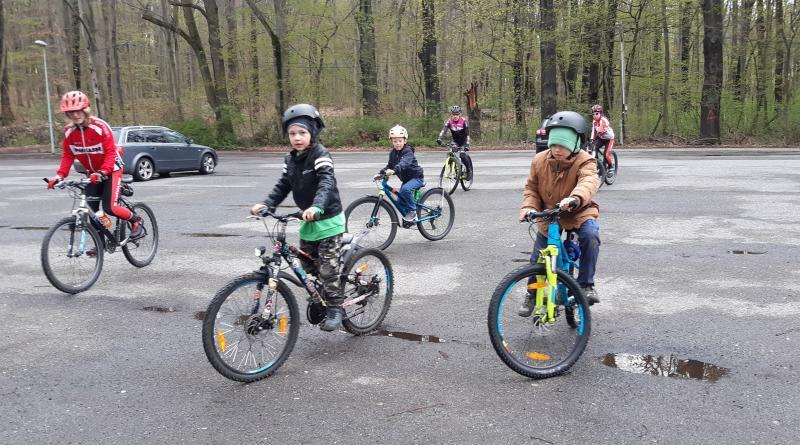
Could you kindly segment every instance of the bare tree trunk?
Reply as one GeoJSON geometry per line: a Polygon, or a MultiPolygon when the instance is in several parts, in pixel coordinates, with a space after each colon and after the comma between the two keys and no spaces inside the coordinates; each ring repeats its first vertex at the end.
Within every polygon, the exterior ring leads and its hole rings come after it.
{"type": "MultiPolygon", "coordinates": [[[[121,113],[121,117],[124,122],[126,119],[126,114],[124,97],[123,92],[119,56],[117,36],[117,0],[110,0],[111,16],[110,30],[111,50],[113,64],[114,80],[115,87],[117,92],[116,96],[121,113]]],[[[107,68],[110,72],[112,67],[107,68]]]]}
{"type": "MultiPolygon", "coordinates": [[[[12,111],[9,93],[8,66],[8,59],[5,47],[5,26],[4,7],[3,0],[0,0],[0,65],[2,65],[0,77],[0,125],[8,125],[16,119],[12,111]]],[[[47,100],[51,100],[48,96],[47,100]]]]}
{"type": "Polygon", "coordinates": [[[577,37],[581,30],[581,22],[574,16],[580,11],[578,3],[578,0],[570,0],[569,4],[570,16],[570,35],[575,37],[570,39],[569,44],[569,52],[570,52],[568,65],[565,74],[564,84],[565,94],[568,99],[576,100],[575,92],[578,69],[581,60],[582,39],[577,37]]]}
{"type": "Polygon", "coordinates": [[[541,77],[541,115],[542,119],[553,114],[557,111],[556,70],[556,46],[554,33],[555,27],[555,14],[553,8],[553,0],[540,0],[540,10],[541,20],[540,29],[541,35],[540,39],[541,77]]]}
{"type": "Polygon", "coordinates": [[[606,35],[605,39],[606,51],[606,59],[604,65],[604,76],[603,80],[604,90],[604,105],[608,108],[613,108],[613,105],[615,96],[613,76],[614,72],[614,49],[616,34],[616,21],[618,4],[617,0],[610,0],[607,7],[606,24],[606,35]]]}
{"type": "Polygon", "coordinates": [[[83,29],[86,35],[88,50],[88,58],[90,78],[90,85],[91,93],[94,99],[93,104],[94,113],[102,118],[106,118],[105,111],[105,107],[103,102],[98,80],[97,65],[97,46],[95,38],[97,34],[92,7],[87,0],[79,0],[78,3],[80,16],[83,23],[83,29]]]}
{"type": "Polygon", "coordinates": [[[250,15],[250,25],[251,61],[252,66],[251,71],[251,95],[255,105],[256,110],[261,110],[260,95],[259,59],[258,48],[258,34],[256,28],[256,20],[255,15],[250,15]]]}
{"type": "MultiPolygon", "coordinates": [[[[218,5],[216,0],[203,0],[205,5],[206,19],[208,26],[208,35],[209,53],[211,60],[214,77],[214,86],[220,108],[228,108],[230,103],[227,89],[227,78],[220,36],[219,17],[218,5]]],[[[233,134],[232,123],[229,109],[221,110],[223,114],[222,118],[223,122],[218,122],[218,126],[222,125],[226,127],[230,126],[230,129],[226,128],[224,130],[226,134],[233,134]]]]}
{"type": "Polygon", "coordinates": [[[515,122],[518,127],[523,127],[525,122],[524,103],[524,92],[523,71],[525,47],[523,36],[523,10],[524,6],[522,0],[515,0],[511,1],[513,26],[512,31],[512,36],[514,48],[514,59],[512,63],[513,84],[514,92],[514,100],[515,122]]]}
{"type": "Polygon", "coordinates": [[[277,115],[281,116],[286,107],[286,92],[284,86],[285,84],[283,66],[283,44],[279,36],[262,11],[256,5],[254,0],[246,0],[251,9],[256,17],[268,33],[270,37],[273,53],[273,58],[275,66],[276,80],[276,92],[277,100],[275,105],[277,115]]]}
{"type": "Polygon", "coordinates": [[[481,136],[481,111],[478,102],[478,84],[472,81],[470,89],[465,92],[466,100],[466,105],[471,138],[477,140],[479,140],[481,136]]]}
{"type": "Polygon", "coordinates": [[[722,0],[702,0],[702,7],[704,27],[703,49],[704,59],[704,79],[701,96],[700,111],[700,136],[704,141],[716,144],[720,143],[720,107],[723,73],[723,40],[722,13],[723,9],[722,0]]]}
{"type": "Polygon", "coordinates": [[[79,13],[78,0],[64,0],[62,4],[64,7],[64,12],[66,25],[67,40],[69,41],[71,70],[74,82],[74,89],[81,90],[81,75],[82,77],[80,54],[80,48],[81,22],[79,13]],[[69,15],[69,19],[67,21],[67,15],[69,15]]]}
{"type": "Polygon", "coordinates": [[[784,61],[785,59],[784,46],[786,39],[784,31],[784,23],[783,0],[775,0],[775,13],[776,33],[775,56],[774,79],[775,77],[774,94],[776,109],[777,110],[783,102],[784,76],[784,61]]]}
{"type": "MultiPolygon", "coordinates": [[[[597,59],[600,49],[600,40],[596,35],[596,23],[591,21],[587,21],[584,26],[584,33],[585,47],[588,48],[588,62],[584,59],[584,68],[582,84],[582,94],[583,102],[592,104],[597,103],[599,95],[599,73],[600,67],[597,59]]],[[[584,7],[593,14],[596,8],[593,0],[586,0],[584,7]]]]}
{"type": "Polygon", "coordinates": [[[369,116],[376,116],[378,109],[377,72],[375,46],[375,36],[372,0],[359,0],[359,10],[355,17],[358,29],[359,41],[359,45],[358,56],[360,68],[360,77],[362,89],[362,105],[364,113],[369,116]]]}
{"type": "Polygon", "coordinates": [[[105,44],[106,48],[104,49],[105,55],[105,81],[106,85],[105,92],[106,103],[108,108],[107,111],[109,116],[114,113],[113,74],[113,65],[111,48],[108,48],[111,37],[111,28],[110,30],[111,21],[109,7],[110,9],[110,1],[100,2],[100,7],[103,24],[103,36],[105,39],[105,44]]]}
{"type": "Polygon", "coordinates": [[[239,0],[228,0],[226,11],[226,23],[228,38],[228,51],[226,52],[227,70],[228,78],[235,84],[239,72],[237,54],[238,43],[237,18],[237,11],[239,7],[239,0]]]}
{"type": "Polygon", "coordinates": [[[746,83],[742,77],[746,75],[747,65],[750,28],[753,4],[755,0],[743,0],[739,9],[739,41],[735,50],[737,53],[737,60],[733,80],[734,92],[735,90],[734,99],[740,101],[744,101],[747,88],[746,83]]]}
{"type": "Polygon", "coordinates": [[[664,68],[662,94],[662,134],[665,135],[669,134],[669,104],[670,84],[671,68],[669,40],[669,31],[665,0],[661,0],[662,26],[664,53],[664,68]]]}
{"type": "MultiPolygon", "coordinates": [[[[692,20],[694,16],[694,1],[685,1],[681,9],[680,40],[680,58],[681,84],[685,86],[688,82],[689,76],[689,61],[691,41],[691,32],[692,20]]],[[[735,26],[733,28],[735,31],[735,26]]]]}
{"type": "Polygon", "coordinates": [[[422,66],[425,88],[425,97],[426,101],[425,110],[426,115],[431,117],[438,113],[441,101],[438,73],[437,54],[437,40],[435,26],[434,0],[422,0],[422,25],[423,29],[422,46],[418,54],[422,66]]]}

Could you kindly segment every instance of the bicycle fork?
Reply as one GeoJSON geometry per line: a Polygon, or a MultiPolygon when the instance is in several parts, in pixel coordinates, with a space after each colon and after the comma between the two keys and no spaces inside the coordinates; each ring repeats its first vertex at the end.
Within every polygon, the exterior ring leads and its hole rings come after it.
{"type": "Polygon", "coordinates": [[[555,271],[557,254],[553,255],[555,246],[550,246],[542,250],[542,254],[539,259],[540,263],[544,264],[546,273],[545,275],[536,275],[536,282],[528,284],[528,291],[536,290],[534,313],[539,319],[539,323],[551,323],[555,321],[556,295],[558,287],[557,279],[557,275],[555,271]]]}

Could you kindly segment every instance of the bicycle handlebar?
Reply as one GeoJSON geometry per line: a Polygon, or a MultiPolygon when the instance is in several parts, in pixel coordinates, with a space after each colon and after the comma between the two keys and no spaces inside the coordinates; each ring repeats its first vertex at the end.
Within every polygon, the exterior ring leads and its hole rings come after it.
{"type": "MultiPolygon", "coordinates": [[[[89,178],[82,178],[78,180],[62,180],[56,183],[55,186],[62,189],[69,186],[72,187],[77,187],[90,184],[91,182],[89,178]]],[[[42,178],[44,182],[48,182],[51,180],[48,178],[42,178]]]]}
{"type": "MultiPolygon", "coordinates": [[[[533,210],[529,212],[525,218],[527,222],[534,222],[537,218],[552,219],[557,218],[561,213],[566,211],[558,207],[554,207],[556,208],[545,210],[540,212],[533,210]]],[[[573,203],[570,207],[569,211],[573,210],[577,207],[577,203],[573,203]]]]}
{"type": "Polygon", "coordinates": [[[268,207],[259,211],[257,216],[254,217],[259,218],[263,218],[269,216],[274,218],[282,222],[287,222],[294,219],[301,221],[303,212],[299,211],[286,214],[277,214],[274,209],[268,207]]]}

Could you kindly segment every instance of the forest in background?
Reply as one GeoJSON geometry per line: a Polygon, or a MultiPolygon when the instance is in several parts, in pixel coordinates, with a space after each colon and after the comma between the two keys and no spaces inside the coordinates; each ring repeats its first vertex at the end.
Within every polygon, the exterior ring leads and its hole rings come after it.
{"type": "Polygon", "coordinates": [[[431,144],[451,105],[458,104],[467,109],[478,144],[518,144],[531,140],[543,117],[563,108],[586,113],[594,102],[603,104],[620,139],[624,71],[624,141],[650,141],[679,144],[754,143],[796,144],[800,139],[798,94],[798,7],[792,0],[269,0],[0,0],[0,146],[49,143],[42,50],[34,41],[47,41],[48,72],[56,132],[64,119],[57,111],[58,97],[68,90],[81,89],[91,96],[94,112],[114,125],[167,125],[199,141],[216,146],[249,146],[281,143],[278,114],[289,104],[307,101],[319,106],[328,125],[323,141],[328,145],[372,145],[384,142],[388,128],[398,122],[409,128],[412,143],[431,144]]]}

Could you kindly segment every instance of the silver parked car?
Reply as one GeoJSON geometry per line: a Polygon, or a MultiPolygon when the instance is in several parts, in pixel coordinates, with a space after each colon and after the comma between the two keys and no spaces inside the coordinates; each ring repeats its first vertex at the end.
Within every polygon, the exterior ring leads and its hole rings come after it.
{"type": "MultiPolygon", "coordinates": [[[[112,127],[114,138],[117,145],[123,147],[124,174],[132,174],[135,180],[146,181],[152,179],[155,174],[165,175],[172,172],[189,171],[198,171],[202,174],[210,174],[214,172],[218,163],[218,157],[216,151],[210,147],[194,144],[192,140],[169,128],[158,126],[129,126],[125,127],[112,127]]],[[[76,161],[75,166],[77,171],[84,172],[82,166],[76,161]]]]}

